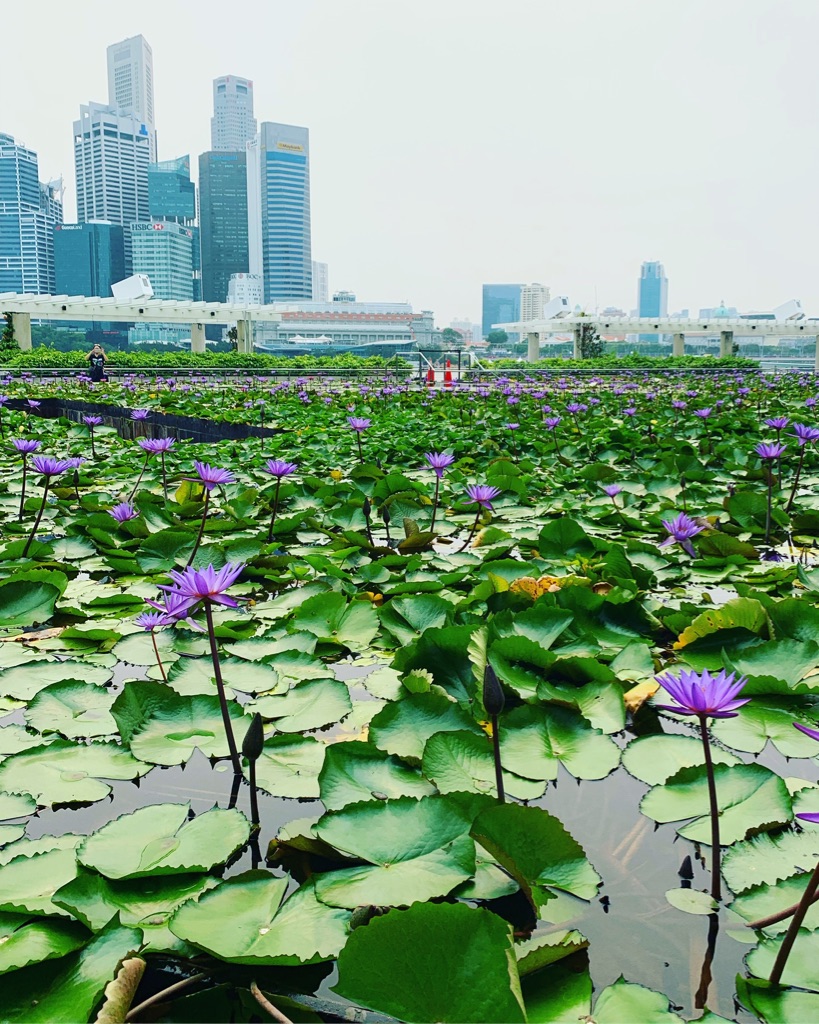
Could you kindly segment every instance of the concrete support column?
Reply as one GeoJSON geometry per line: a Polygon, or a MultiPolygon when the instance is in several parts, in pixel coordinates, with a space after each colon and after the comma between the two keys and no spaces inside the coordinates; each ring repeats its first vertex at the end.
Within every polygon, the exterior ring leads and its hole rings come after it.
{"type": "Polygon", "coordinates": [[[733,355],[733,331],[720,331],[720,350],[719,354],[721,358],[729,357],[733,355]]]}
{"type": "Polygon", "coordinates": [[[575,359],[581,359],[582,357],[581,339],[582,335],[582,329],[580,326],[576,326],[574,330],[573,357],[575,359]]]}
{"type": "Polygon", "coordinates": [[[194,322],[191,326],[191,353],[205,353],[205,331],[204,324],[194,322]]]}
{"type": "Polygon", "coordinates": [[[248,353],[252,352],[252,331],[251,322],[246,320],[237,320],[237,351],[240,353],[248,353]]]}
{"type": "Polygon", "coordinates": [[[685,335],[682,333],[674,333],[672,339],[672,355],[675,357],[680,357],[685,355],[685,335]]]}
{"type": "Polygon", "coordinates": [[[815,371],[819,373],[819,335],[817,335],[815,339],[815,371]]]}
{"type": "Polygon", "coordinates": [[[16,312],[18,313],[12,313],[12,326],[15,338],[20,350],[27,351],[32,349],[31,321],[31,317],[29,313],[16,312]]]}
{"type": "Polygon", "coordinates": [[[528,351],[527,356],[528,362],[533,363],[538,361],[540,352],[540,341],[539,334],[535,332],[530,332],[527,334],[528,346],[528,351]]]}

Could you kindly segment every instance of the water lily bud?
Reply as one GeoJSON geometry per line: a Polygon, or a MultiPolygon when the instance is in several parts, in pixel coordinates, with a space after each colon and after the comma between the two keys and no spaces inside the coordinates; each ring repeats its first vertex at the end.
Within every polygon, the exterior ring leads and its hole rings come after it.
{"type": "Polygon", "coordinates": [[[250,761],[256,761],[261,755],[263,749],[264,741],[262,718],[260,714],[256,713],[253,718],[244,738],[242,745],[242,754],[250,761]]]}
{"type": "Polygon", "coordinates": [[[369,498],[365,497],[363,504],[363,513],[366,519],[369,520],[371,516],[372,506],[369,498]]]}
{"type": "Polygon", "coordinates": [[[384,522],[387,526],[390,524],[391,518],[388,507],[384,506],[381,512],[382,518],[384,522]]]}
{"type": "Polygon", "coordinates": [[[483,701],[485,709],[490,715],[495,716],[499,715],[503,711],[505,704],[505,696],[500,682],[494,670],[490,664],[487,664],[484,671],[483,690],[483,701]]]}

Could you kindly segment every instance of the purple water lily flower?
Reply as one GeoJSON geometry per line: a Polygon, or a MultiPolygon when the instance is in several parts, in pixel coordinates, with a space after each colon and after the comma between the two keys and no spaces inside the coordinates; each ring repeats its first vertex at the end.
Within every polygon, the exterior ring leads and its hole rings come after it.
{"type": "Polygon", "coordinates": [[[817,428],[795,422],[793,425],[794,432],[793,436],[797,438],[799,446],[802,447],[811,442],[819,440],[819,428],[817,428]]]}
{"type": "Polygon", "coordinates": [[[347,418],[348,425],[359,434],[371,426],[371,419],[351,416],[347,418]]]}
{"type": "Polygon", "coordinates": [[[15,449],[19,452],[24,455],[30,454],[36,451],[40,448],[41,444],[39,440],[21,438],[17,438],[12,441],[12,443],[15,449]]]}
{"type": "Polygon", "coordinates": [[[444,474],[445,469],[454,463],[455,459],[454,455],[446,453],[427,452],[424,457],[429,465],[435,472],[438,479],[442,479],[444,474]]]}
{"type": "Polygon", "coordinates": [[[662,520],[663,525],[670,535],[660,543],[659,547],[665,547],[677,542],[689,555],[694,556],[695,552],[689,540],[705,529],[685,513],[679,513],[672,521],[662,520]]]}
{"type": "Polygon", "coordinates": [[[280,479],[297,471],[298,467],[297,463],[292,463],[279,459],[274,460],[268,460],[265,467],[265,471],[271,475],[280,479]]]}
{"type": "Polygon", "coordinates": [[[127,501],[118,504],[109,510],[109,514],[120,524],[138,517],[139,513],[137,509],[127,501]]]}
{"type": "Polygon", "coordinates": [[[713,411],[711,407],[708,407],[700,409],[694,410],[694,415],[702,419],[706,419],[710,417],[713,411]]]}
{"type": "Polygon", "coordinates": [[[202,601],[224,605],[233,608],[238,607],[238,602],[226,594],[227,589],[235,583],[245,568],[245,563],[228,563],[217,571],[212,564],[202,570],[187,566],[183,571],[171,570],[168,574],[173,581],[173,585],[160,585],[159,589],[179,600],[179,609],[191,609],[202,601]]]}
{"type": "Polygon", "coordinates": [[[606,484],[608,485],[603,485],[602,489],[607,496],[613,498],[622,491],[621,485],[616,484],[606,484]]]}
{"type": "Polygon", "coordinates": [[[39,408],[41,404],[40,401],[30,399],[26,401],[30,409],[34,409],[39,408]]]}
{"type": "Polygon", "coordinates": [[[475,503],[488,510],[492,511],[493,507],[491,503],[494,498],[501,494],[501,489],[491,485],[468,485],[466,489],[470,499],[465,504],[471,504],[475,503]]]}
{"type": "Polygon", "coordinates": [[[101,416],[91,415],[83,417],[83,422],[90,428],[102,424],[103,420],[101,416]]]}
{"type": "Polygon", "coordinates": [[[216,486],[223,485],[235,482],[235,476],[228,470],[211,466],[205,463],[194,461],[194,466],[198,476],[198,482],[202,483],[208,492],[212,491],[216,486]]]}
{"type": "Polygon", "coordinates": [[[175,439],[170,437],[164,438],[139,438],[136,443],[145,451],[151,454],[157,454],[169,451],[171,447],[175,444],[175,439]]]}
{"type": "Polygon", "coordinates": [[[786,445],[778,443],[763,443],[758,444],[755,448],[755,451],[762,460],[775,460],[781,457],[786,449],[786,445]]]}
{"type": "Polygon", "coordinates": [[[690,670],[682,669],[679,676],[669,674],[656,676],[657,681],[665,688],[675,703],[670,705],[654,704],[656,708],[683,715],[693,715],[701,717],[722,718],[736,717],[737,709],[749,702],[750,698],[736,699],[747,681],[747,677],[740,677],[737,681],[735,672],[727,673],[724,669],[713,676],[706,670],[699,674],[690,670]]]}
{"type": "Polygon", "coordinates": [[[777,431],[777,433],[784,429],[790,422],[788,417],[780,416],[779,417],[775,417],[764,420],[765,425],[777,431]]]}
{"type": "Polygon", "coordinates": [[[135,409],[131,411],[131,419],[137,421],[142,421],[147,420],[150,414],[150,410],[146,409],[135,409]]]}
{"type": "Polygon", "coordinates": [[[548,430],[553,430],[559,425],[561,421],[561,417],[556,416],[544,419],[543,424],[548,430]]]}
{"type": "Polygon", "coordinates": [[[34,456],[30,463],[37,472],[47,477],[56,476],[66,471],[70,466],[68,460],[60,460],[47,456],[34,456]]]}
{"type": "Polygon", "coordinates": [[[141,628],[149,632],[166,625],[169,625],[173,620],[168,617],[165,613],[156,611],[141,613],[135,617],[134,623],[141,628]]]}

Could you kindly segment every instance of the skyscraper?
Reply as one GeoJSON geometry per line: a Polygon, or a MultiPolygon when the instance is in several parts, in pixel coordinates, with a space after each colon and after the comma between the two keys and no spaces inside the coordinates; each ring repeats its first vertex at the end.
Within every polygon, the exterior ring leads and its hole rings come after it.
{"type": "MultiPolygon", "coordinates": [[[[522,284],[484,284],[482,302],[482,331],[484,339],[491,332],[493,323],[515,322],[520,320],[522,284]]],[[[517,341],[519,337],[517,333],[510,333],[509,340],[517,341]]]]}
{"type": "Polygon", "coordinates": [[[247,183],[249,272],[263,276],[265,302],[312,299],[312,285],[309,153],[309,131],[305,128],[263,121],[255,141],[247,143],[247,183]]]}
{"type": "Polygon", "coordinates": [[[202,296],[205,301],[226,302],[231,275],[241,273],[247,274],[249,269],[248,244],[248,217],[246,151],[238,152],[206,152],[199,156],[199,212],[200,216],[202,296]]]}
{"type": "Polygon", "coordinates": [[[520,301],[520,321],[542,319],[544,307],[550,300],[550,288],[539,283],[535,283],[522,286],[520,301]]]}
{"type": "Polygon", "coordinates": [[[323,262],[312,261],[312,301],[325,302],[329,302],[329,287],[328,264],[323,262]]]}
{"type": "Polygon", "coordinates": [[[53,234],[55,225],[62,222],[62,181],[43,183],[39,181],[38,158],[35,152],[18,143],[9,135],[0,133],[0,292],[51,294],[55,291],[53,234]]]}
{"type": "MultiPolygon", "coordinates": [[[[190,157],[186,155],[176,159],[150,164],[147,171],[148,183],[149,211],[151,221],[171,222],[190,229],[192,272],[192,297],[196,300],[201,299],[201,268],[199,230],[196,226],[196,188],[190,177],[190,157]]],[[[134,263],[135,271],[140,269],[134,263]]],[[[167,296],[175,298],[184,296],[167,296]]]]}
{"type": "Polygon", "coordinates": [[[133,273],[147,274],[152,284],[155,298],[162,299],[193,300],[193,287],[192,228],[170,221],[153,221],[145,223],[135,223],[131,225],[133,252],[133,273]]]}
{"type": "MultiPolygon", "coordinates": [[[[638,316],[643,317],[663,317],[667,316],[668,303],[667,299],[668,283],[662,263],[654,261],[642,263],[638,289],[638,316]]],[[[659,336],[654,334],[641,334],[638,339],[642,342],[655,342],[659,336]]]]}
{"type": "Polygon", "coordinates": [[[151,47],[142,35],[137,35],[107,47],[108,101],[110,107],[124,114],[130,114],[144,126],[149,137],[150,161],[156,161],[157,155],[154,101],[153,61],[151,47]]]}
{"type": "Polygon", "coordinates": [[[110,297],[112,284],[125,278],[124,245],[123,227],[106,222],[89,222],[91,223],[57,225],[54,229],[54,250],[56,294],[110,297]]]}
{"type": "Polygon", "coordinates": [[[224,76],[213,80],[213,104],[214,114],[211,120],[211,150],[216,151],[244,151],[247,142],[255,138],[257,131],[257,124],[253,110],[253,82],[234,76],[224,76]]]}
{"type": "Polygon", "coordinates": [[[148,186],[148,166],[151,154],[151,144],[147,126],[132,114],[119,112],[111,107],[93,102],[80,107],[80,119],[74,122],[74,145],[77,199],[77,218],[80,223],[97,220],[109,221],[123,226],[125,230],[126,273],[131,273],[130,223],[147,221],[149,217],[148,186]]]}

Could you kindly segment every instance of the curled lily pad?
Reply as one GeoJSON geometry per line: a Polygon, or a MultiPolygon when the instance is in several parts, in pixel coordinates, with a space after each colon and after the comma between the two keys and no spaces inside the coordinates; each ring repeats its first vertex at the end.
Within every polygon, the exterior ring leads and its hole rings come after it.
{"type": "Polygon", "coordinates": [[[17,970],[28,965],[62,957],[85,944],[91,936],[88,930],[76,921],[32,917],[26,914],[0,913],[0,974],[17,970]]]}

